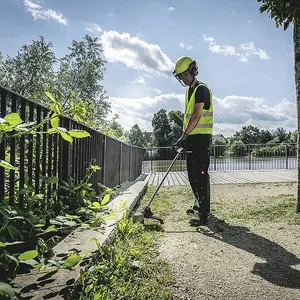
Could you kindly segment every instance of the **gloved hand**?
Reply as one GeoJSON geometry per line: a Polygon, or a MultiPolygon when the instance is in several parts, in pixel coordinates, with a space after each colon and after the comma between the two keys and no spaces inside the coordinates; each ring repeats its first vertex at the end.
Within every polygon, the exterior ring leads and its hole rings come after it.
{"type": "Polygon", "coordinates": [[[183,133],[180,138],[179,138],[175,144],[173,144],[173,148],[176,152],[177,150],[177,149],[181,148],[185,149],[186,145],[186,140],[188,136],[188,134],[184,133],[183,133]]]}

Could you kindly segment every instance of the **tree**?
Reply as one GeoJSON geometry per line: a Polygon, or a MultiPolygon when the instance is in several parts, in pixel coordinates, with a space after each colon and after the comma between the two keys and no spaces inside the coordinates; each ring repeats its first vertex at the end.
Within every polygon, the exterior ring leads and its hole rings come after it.
{"type": "Polygon", "coordinates": [[[46,42],[44,38],[40,37],[37,41],[33,40],[32,44],[28,45],[23,45],[15,57],[10,57],[8,56],[4,61],[2,55],[0,55],[0,84],[30,99],[38,100],[45,99],[44,91],[50,90],[53,84],[54,72],[54,66],[56,59],[51,47],[53,47],[51,42],[46,42]]]}
{"type": "Polygon", "coordinates": [[[152,121],[153,133],[155,138],[155,142],[156,146],[161,147],[169,147],[171,144],[172,132],[171,125],[170,125],[166,110],[164,109],[160,109],[159,111],[154,114],[152,121]]]}
{"type": "Polygon", "coordinates": [[[120,123],[115,120],[114,119],[110,126],[111,131],[115,132],[114,133],[114,137],[115,136],[119,139],[123,136],[124,130],[122,126],[121,127],[120,123]]]}
{"type": "Polygon", "coordinates": [[[146,141],[145,137],[142,132],[138,125],[136,123],[130,130],[128,134],[128,140],[129,144],[140,147],[145,147],[146,145],[146,141]]]}
{"type": "MultiPolygon", "coordinates": [[[[57,59],[52,49],[52,42],[46,42],[43,36],[28,45],[23,45],[15,57],[6,56],[5,60],[0,52],[0,84],[30,99],[34,100],[47,106],[51,104],[50,100],[45,96],[44,92],[47,91],[53,94],[58,101],[63,104],[64,108],[69,107],[70,111],[74,111],[76,115],[85,115],[85,119],[77,121],[86,122],[92,119],[96,125],[103,121],[110,109],[110,105],[108,101],[102,85],[100,84],[103,79],[105,61],[102,57],[102,50],[97,38],[92,38],[87,35],[80,41],[73,41],[68,53],[62,59],[57,59]],[[86,112],[81,111],[85,106],[86,112]]],[[[87,125],[93,126],[90,121],[87,125]]]]}
{"type": "Polygon", "coordinates": [[[168,114],[168,116],[169,122],[173,124],[173,125],[178,127],[182,129],[183,127],[183,125],[184,113],[179,110],[175,111],[170,111],[168,114]]]}
{"type": "Polygon", "coordinates": [[[70,91],[73,91],[77,97],[84,101],[93,103],[95,112],[95,118],[100,119],[105,118],[110,108],[103,86],[99,83],[103,80],[104,66],[105,62],[102,56],[102,50],[101,45],[96,37],[94,38],[87,35],[79,42],[73,40],[72,45],[69,49],[70,52],[61,59],[59,69],[56,78],[56,86],[65,98],[68,96],[70,91]]]}
{"type": "Polygon", "coordinates": [[[255,126],[250,125],[246,126],[243,126],[241,130],[236,132],[233,136],[232,138],[235,140],[239,140],[243,142],[243,144],[253,144],[260,143],[260,129],[255,126]]]}
{"type": "Polygon", "coordinates": [[[257,0],[257,2],[262,2],[260,9],[261,13],[265,12],[269,13],[269,15],[275,22],[276,27],[283,26],[285,31],[292,23],[294,26],[293,31],[294,53],[295,79],[296,89],[297,117],[298,120],[297,125],[297,150],[298,172],[297,202],[296,212],[299,213],[300,211],[300,153],[299,149],[300,115],[300,0],[257,0]]]}

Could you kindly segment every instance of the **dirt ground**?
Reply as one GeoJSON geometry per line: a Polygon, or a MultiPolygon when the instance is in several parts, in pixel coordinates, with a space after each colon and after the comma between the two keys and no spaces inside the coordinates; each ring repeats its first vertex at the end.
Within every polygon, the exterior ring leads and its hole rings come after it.
{"type": "Polygon", "coordinates": [[[213,215],[207,226],[193,227],[189,225],[189,217],[185,211],[193,202],[189,187],[162,187],[153,204],[153,211],[164,216],[165,224],[161,227],[164,232],[160,246],[160,256],[170,264],[174,278],[174,299],[244,299],[266,299],[271,300],[280,299],[291,300],[300,299],[300,220],[295,213],[295,206],[296,184],[291,183],[255,184],[211,185],[211,206],[213,215]]]}

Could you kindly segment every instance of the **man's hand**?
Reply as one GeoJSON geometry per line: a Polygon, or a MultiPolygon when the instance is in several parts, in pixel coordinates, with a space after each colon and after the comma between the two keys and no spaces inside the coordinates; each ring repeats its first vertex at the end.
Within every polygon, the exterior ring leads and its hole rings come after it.
{"type": "Polygon", "coordinates": [[[173,148],[176,152],[176,149],[175,148],[179,149],[180,148],[185,148],[186,144],[185,146],[185,142],[188,136],[188,134],[184,133],[182,135],[173,146],[173,148]]]}

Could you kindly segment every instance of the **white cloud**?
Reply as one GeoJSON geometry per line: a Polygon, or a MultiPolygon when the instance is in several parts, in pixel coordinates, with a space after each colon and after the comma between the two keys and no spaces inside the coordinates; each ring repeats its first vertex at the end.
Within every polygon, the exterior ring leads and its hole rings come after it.
{"type": "Polygon", "coordinates": [[[193,50],[194,47],[190,45],[186,45],[184,42],[180,42],[180,47],[185,49],[185,50],[189,51],[193,50]]]}
{"type": "Polygon", "coordinates": [[[153,89],[153,91],[157,94],[162,94],[162,91],[159,89],[153,89]]]}
{"type": "Polygon", "coordinates": [[[30,12],[33,17],[34,20],[40,19],[47,20],[53,20],[60,23],[64,25],[67,25],[67,20],[68,19],[64,18],[63,14],[59,13],[54,10],[50,9],[43,9],[42,7],[37,1],[33,0],[32,1],[28,0],[24,0],[23,3],[27,11],[30,12]]]}
{"type": "Polygon", "coordinates": [[[145,80],[143,76],[139,76],[135,77],[135,79],[131,82],[134,83],[146,84],[145,80]]]}
{"type": "Polygon", "coordinates": [[[98,24],[94,23],[91,27],[92,28],[86,28],[86,30],[90,31],[92,33],[97,34],[102,33],[102,30],[98,24]]]}
{"type": "MultiPolygon", "coordinates": [[[[288,130],[295,130],[297,122],[296,111],[296,104],[286,99],[282,99],[279,103],[272,105],[267,105],[263,98],[258,98],[242,96],[228,96],[222,99],[214,96],[214,134],[222,134],[226,136],[230,136],[245,125],[255,125],[262,129],[267,129],[272,130],[282,126],[288,130]]],[[[176,94],[161,94],[152,98],[151,97],[137,98],[119,98],[111,97],[110,99],[112,106],[112,114],[117,113],[120,117],[119,121],[124,128],[129,129],[136,123],[144,130],[152,131],[151,121],[154,113],[163,108],[168,111],[173,110],[179,110],[184,111],[184,94],[176,94]]]]}
{"type": "Polygon", "coordinates": [[[175,11],[176,9],[174,7],[170,6],[169,8],[168,6],[168,11],[175,11]]]}
{"type": "Polygon", "coordinates": [[[109,63],[122,63],[128,67],[137,70],[141,70],[152,74],[154,73],[162,75],[171,76],[174,68],[174,64],[171,60],[161,49],[158,45],[148,43],[136,36],[131,36],[127,33],[120,33],[116,31],[104,31],[101,36],[100,42],[102,43],[104,56],[109,63]]]}
{"type": "Polygon", "coordinates": [[[242,62],[248,62],[249,58],[252,56],[258,56],[261,60],[266,60],[270,59],[270,58],[266,52],[266,51],[259,48],[256,48],[253,42],[245,43],[241,44],[237,49],[233,46],[225,44],[226,45],[218,45],[216,42],[214,37],[209,37],[205,35],[204,36],[204,40],[209,46],[210,51],[213,53],[218,54],[222,54],[226,56],[230,55],[231,56],[235,56],[242,62]]]}

